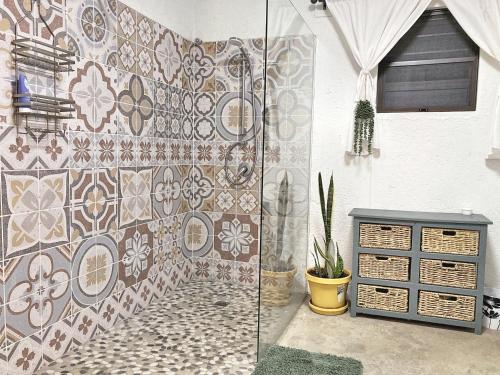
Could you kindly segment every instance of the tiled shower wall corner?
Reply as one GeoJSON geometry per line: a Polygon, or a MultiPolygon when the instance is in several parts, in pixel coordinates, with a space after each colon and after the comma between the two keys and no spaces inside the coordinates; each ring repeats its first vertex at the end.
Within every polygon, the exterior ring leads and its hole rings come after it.
{"type": "MultiPolygon", "coordinates": [[[[262,128],[264,39],[244,40],[252,62],[256,97],[257,129],[260,138],[256,150],[252,142],[228,155],[229,146],[238,140],[238,121],[240,112],[239,91],[243,78],[239,50],[223,41],[207,42],[197,45],[121,3],[110,0],[53,0],[50,5],[44,5],[44,13],[59,45],[76,52],[77,61],[74,72],[59,75],[54,89],[52,82],[43,71],[25,66],[32,92],[68,96],[75,100],[76,119],[65,122],[57,135],[26,135],[14,125],[12,101],[14,74],[10,52],[15,20],[29,14],[29,2],[0,0],[0,130],[1,218],[2,228],[0,260],[0,368],[10,373],[34,371],[113,326],[118,321],[143,310],[149,303],[190,280],[215,280],[256,286],[258,282],[261,154],[257,159],[257,167],[250,181],[241,186],[231,187],[225,178],[224,159],[228,156],[231,175],[240,161],[250,162],[261,151],[262,128]]],[[[51,38],[42,24],[28,16],[18,27],[22,34],[38,33],[43,40],[51,38]]],[[[244,117],[247,131],[251,125],[250,82],[245,74],[247,104],[244,117]]]]}
{"type": "MultiPolygon", "coordinates": [[[[10,373],[34,371],[110,328],[118,321],[143,310],[149,303],[190,280],[218,280],[256,285],[258,278],[259,195],[260,169],[256,170],[250,182],[236,189],[228,185],[222,172],[227,149],[237,138],[235,126],[239,111],[238,51],[222,42],[210,42],[197,45],[130,8],[113,0],[52,0],[50,7],[44,4],[44,12],[59,45],[74,51],[77,56],[74,72],[58,75],[55,89],[51,80],[43,71],[28,67],[20,69],[28,76],[31,92],[69,97],[75,100],[76,119],[66,121],[57,135],[28,135],[14,125],[12,98],[14,74],[11,52],[15,20],[29,13],[29,2],[2,0],[0,10],[0,150],[2,236],[0,302],[0,368],[10,373]]],[[[259,96],[257,113],[262,111],[262,67],[263,39],[246,41],[256,73],[256,92],[259,96]]],[[[38,32],[42,39],[51,39],[43,25],[28,16],[18,27],[22,35],[38,32]]],[[[245,147],[228,156],[233,172],[238,161],[255,158],[255,149],[245,147]]]]}
{"type": "MultiPolygon", "coordinates": [[[[77,60],[74,72],[58,76],[56,91],[50,79],[39,70],[24,66],[32,92],[69,96],[76,101],[76,119],[63,124],[65,130],[56,135],[28,135],[14,126],[12,100],[13,66],[10,54],[15,20],[28,13],[30,2],[3,0],[0,9],[1,97],[0,101],[1,201],[2,227],[0,328],[0,373],[32,372],[84,343],[101,332],[110,329],[117,321],[139,312],[151,302],[190,280],[192,275],[191,248],[184,246],[184,232],[192,214],[195,173],[193,166],[193,93],[191,83],[192,44],[174,32],[114,0],[68,0],[66,6],[55,0],[44,12],[59,44],[76,52],[77,60]]],[[[41,23],[27,17],[20,25],[21,34],[30,34],[37,30],[42,38],[48,39],[49,35],[41,23]]]]}

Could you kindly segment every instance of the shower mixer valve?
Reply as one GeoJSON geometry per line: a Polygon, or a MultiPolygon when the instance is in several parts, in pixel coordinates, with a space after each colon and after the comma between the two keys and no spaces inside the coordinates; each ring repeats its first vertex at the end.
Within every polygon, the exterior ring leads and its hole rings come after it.
{"type": "Polygon", "coordinates": [[[238,168],[238,172],[236,178],[238,179],[241,177],[246,177],[252,174],[252,170],[249,164],[245,162],[246,163],[241,163],[238,168]]]}

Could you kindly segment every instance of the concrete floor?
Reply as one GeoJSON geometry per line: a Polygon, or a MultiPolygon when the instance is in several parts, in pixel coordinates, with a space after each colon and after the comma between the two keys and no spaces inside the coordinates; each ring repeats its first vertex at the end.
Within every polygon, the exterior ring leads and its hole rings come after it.
{"type": "Polygon", "coordinates": [[[364,367],[364,375],[484,375],[500,374],[500,332],[485,329],[480,337],[467,330],[363,316],[351,318],[348,313],[341,316],[332,317],[318,315],[310,311],[307,302],[302,305],[297,314],[279,341],[280,345],[343,356],[347,356],[360,360],[364,367]]]}

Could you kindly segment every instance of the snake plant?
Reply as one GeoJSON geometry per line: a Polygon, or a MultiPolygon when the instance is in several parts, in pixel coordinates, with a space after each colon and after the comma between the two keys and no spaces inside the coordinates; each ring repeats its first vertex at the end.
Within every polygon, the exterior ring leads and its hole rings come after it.
{"type": "Polygon", "coordinates": [[[339,252],[338,244],[333,242],[331,233],[333,217],[334,195],[334,187],[333,174],[330,178],[326,203],[325,200],[325,192],[323,186],[322,176],[319,172],[318,179],[320,200],[324,230],[325,233],[322,246],[315,236],[314,241],[314,250],[312,253],[315,265],[314,270],[315,276],[325,278],[335,279],[343,277],[343,260],[339,252]]]}
{"type": "Polygon", "coordinates": [[[275,253],[269,268],[274,272],[286,272],[293,269],[292,260],[292,254],[286,261],[282,259],[283,253],[284,238],[286,218],[288,210],[289,194],[288,174],[286,172],[280,184],[278,195],[277,218],[277,230],[275,248],[275,253]]]}

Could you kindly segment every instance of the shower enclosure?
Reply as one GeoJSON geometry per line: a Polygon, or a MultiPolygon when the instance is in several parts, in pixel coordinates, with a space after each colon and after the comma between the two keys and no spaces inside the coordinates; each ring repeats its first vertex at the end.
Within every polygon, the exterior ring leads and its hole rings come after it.
{"type": "Polygon", "coordinates": [[[304,300],[307,292],[305,273],[309,248],[308,237],[310,166],[315,46],[315,36],[291,2],[287,0],[268,0],[268,15],[265,72],[266,81],[265,88],[266,92],[265,109],[262,180],[262,193],[260,266],[259,341],[259,356],[264,355],[266,348],[270,345],[275,344],[304,300]],[[280,290],[277,297],[275,289],[280,290]]]}
{"type": "MultiPolygon", "coordinates": [[[[276,343],[306,296],[305,272],[308,247],[309,186],[315,38],[289,0],[210,0],[168,1],[59,0],[41,3],[59,46],[75,53],[74,70],[57,76],[57,88],[30,66],[22,68],[33,94],[50,95],[55,93],[74,101],[75,118],[61,121],[59,133],[49,136],[18,131],[12,117],[11,64],[0,66],[0,127],[2,210],[2,252],[0,258],[0,373],[27,373],[51,371],[89,372],[96,371],[178,373],[250,373],[259,355],[276,343]]],[[[16,19],[27,13],[20,32],[24,35],[38,29],[42,38],[47,37],[42,24],[31,15],[30,1],[8,1],[1,12],[0,52],[7,62],[16,19]]]]}

